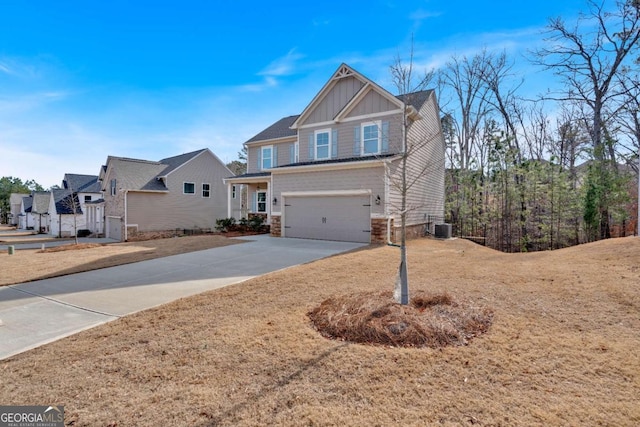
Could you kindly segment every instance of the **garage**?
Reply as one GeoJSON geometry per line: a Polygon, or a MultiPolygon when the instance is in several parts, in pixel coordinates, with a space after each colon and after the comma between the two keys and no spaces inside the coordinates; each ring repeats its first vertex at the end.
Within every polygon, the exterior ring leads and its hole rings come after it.
{"type": "Polygon", "coordinates": [[[283,228],[285,237],[369,243],[371,239],[371,208],[370,195],[356,195],[324,196],[289,196],[284,199],[283,228]]]}

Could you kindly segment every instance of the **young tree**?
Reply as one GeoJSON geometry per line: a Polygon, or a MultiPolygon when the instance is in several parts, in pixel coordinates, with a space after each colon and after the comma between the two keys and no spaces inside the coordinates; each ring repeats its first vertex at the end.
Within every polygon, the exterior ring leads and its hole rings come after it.
{"type": "MultiPolygon", "coordinates": [[[[418,139],[409,137],[411,126],[417,118],[417,112],[413,106],[417,96],[425,91],[433,79],[434,73],[429,71],[419,75],[414,71],[413,54],[412,48],[409,61],[406,65],[398,56],[390,69],[393,83],[403,103],[403,109],[401,121],[401,144],[402,148],[396,171],[389,176],[390,182],[398,191],[400,195],[400,206],[394,207],[399,213],[401,222],[400,233],[400,261],[394,296],[397,302],[404,305],[409,303],[407,256],[406,240],[407,236],[407,214],[417,206],[408,206],[408,195],[424,176],[434,168],[434,164],[430,160],[421,164],[416,156],[424,149],[427,144],[432,143],[443,137],[439,130],[437,134],[430,134],[418,139]]],[[[436,159],[437,166],[444,167],[444,158],[436,159]],[[441,166],[437,160],[442,160],[441,166]]]]}

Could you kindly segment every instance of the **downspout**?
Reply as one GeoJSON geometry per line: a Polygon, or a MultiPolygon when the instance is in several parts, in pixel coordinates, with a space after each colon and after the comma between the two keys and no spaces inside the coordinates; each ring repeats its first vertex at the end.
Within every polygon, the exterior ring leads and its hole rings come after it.
{"type": "Polygon", "coordinates": [[[127,217],[128,210],[127,209],[127,198],[128,190],[124,190],[124,241],[128,241],[128,231],[127,226],[128,222],[127,217]]]}

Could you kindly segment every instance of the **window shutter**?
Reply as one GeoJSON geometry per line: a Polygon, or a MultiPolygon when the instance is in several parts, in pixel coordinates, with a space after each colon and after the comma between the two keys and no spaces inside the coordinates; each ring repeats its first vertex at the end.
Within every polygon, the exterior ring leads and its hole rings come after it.
{"type": "Polygon", "coordinates": [[[277,154],[278,152],[277,147],[275,144],[272,149],[272,167],[277,167],[278,165],[278,158],[277,154]]]}
{"type": "Polygon", "coordinates": [[[381,142],[381,152],[386,154],[389,150],[389,121],[384,121],[381,125],[382,129],[381,142]]]}
{"type": "Polygon", "coordinates": [[[314,160],[314,135],[312,132],[309,136],[309,160],[314,160]]]}
{"type": "Polygon", "coordinates": [[[252,206],[251,211],[255,213],[256,211],[257,213],[257,192],[253,192],[252,195],[252,206]]]}
{"type": "Polygon", "coordinates": [[[295,163],[295,144],[291,144],[289,148],[289,154],[290,158],[289,163],[291,164],[295,163]]]}
{"type": "Polygon", "coordinates": [[[262,151],[261,147],[258,147],[256,151],[257,151],[257,169],[258,171],[262,170],[261,157],[261,151],[262,151]]]}
{"type": "Polygon", "coordinates": [[[337,158],[338,156],[338,132],[337,128],[332,130],[331,151],[331,158],[337,158]]]}
{"type": "Polygon", "coordinates": [[[359,156],[360,154],[360,126],[356,126],[354,129],[354,138],[353,155],[355,156],[359,156]]]}

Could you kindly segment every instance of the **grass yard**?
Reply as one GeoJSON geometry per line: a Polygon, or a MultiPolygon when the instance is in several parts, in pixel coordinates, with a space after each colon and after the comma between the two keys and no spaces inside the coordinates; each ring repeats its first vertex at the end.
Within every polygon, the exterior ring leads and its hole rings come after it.
{"type": "Polygon", "coordinates": [[[416,240],[408,247],[410,291],[442,292],[491,308],[494,318],[489,330],[463,346],[418,349],[356,344],[324,338],[312,327],[308,314],[328,298],[362,292],[392,291],[399,254],[394,247],[372,247],[285,270],[129,316],[0,362],[0,402],[5,405],[65,405],[66,424],[76,426],[254,426],[258,425],[457,426],[640,426],[640,238],[619,238],[552,252],[506,255],[463,240],[416,240]]]}

